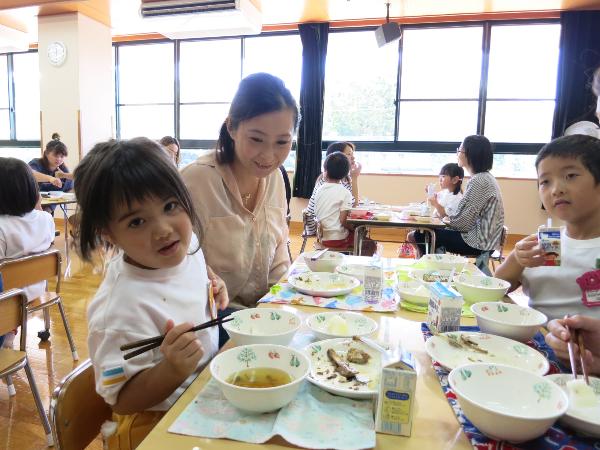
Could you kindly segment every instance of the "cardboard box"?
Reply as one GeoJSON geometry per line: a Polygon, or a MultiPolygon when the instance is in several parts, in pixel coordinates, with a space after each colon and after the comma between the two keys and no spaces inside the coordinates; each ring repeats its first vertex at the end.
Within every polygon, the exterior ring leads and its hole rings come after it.
{"type": "Polygon", "coordinates": [[[430,292],[430,297],[428,309],[428,325],[432,334],[448,332],[458,331],[460,327],[460,319],[462,310],[462,306],[464,301],[462,295],[451,287],[440,282],[436,282],[429,286],[430,292]]]}
{"type": "Polygon", "coordinates": [[[375,426],[376,432],[406,436],[411,436],[412,420],[414,408],[417,375],[414,366],[414,362],[410,353],[404,353],[401,360],[386,365],[382,368],[375,420],[375,426]]]}

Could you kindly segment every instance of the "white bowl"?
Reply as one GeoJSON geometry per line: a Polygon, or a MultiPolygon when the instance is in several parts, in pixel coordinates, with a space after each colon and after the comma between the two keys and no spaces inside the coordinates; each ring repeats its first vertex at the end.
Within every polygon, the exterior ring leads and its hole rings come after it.
{"type": "Polygon", "coordinates": [[[443,283],[447,282],[452,274],[451,270],[424,269],[423,269],[413,269],[409,274],[410,277],[418,281],[429,284],[439,281],[443,283]]]}
{"type": "Polygon", "coordinates": [[[455,288],[462,294],[466,303],[487,302],[494,302],[502,299],[510,287],[510,283],[504,280],[497,278],[478,275],[473,275],[461,274],[454,279],[455,288]]]}
{"type": "Polygon", "coordinates": [[[428,288],[418,281],[399,281],[397,284],[396,289],[400,296],[403,301],[410,303],[422,306],[427,306],[429,302],[430,292],[428,288]]]}
{"type": "Polygon", "coordinates": [[[376,321],[360,313],[348,312],[338,311],[340,312],[324,312],[311,315],[307,320],[307,325],[319,339],[328,339],[341,337],[364,336],[373,333],[378,327],[376,321]]]}
{"type": "Polygon", "coordinates": [[[309,252],[304,252],[302,255],[305,262],[311,271],[316,272],[334,272],[336,267],[341,264],[343,260],[345,255],[341,253],[333,251],[327,251],[315,261],[312,261],[310,258],[318,251],[313,251],[309,252]]]}
{"type": "Polygon", "coordinates": [[[313,296],[324,297],[330,297],[347,294],[360,285],[360,281],[356,278],[338,273],[320,272],[306,272],[290,276],[287,281],[293,288],[302,293],[313,296]]]}
{"type": "Polygon", "coordinates": [[[477,323],[481,331],[490,334],[502,336],[522,342],[527,342],[534,336],[541,326],[545,325],[547,318],[544,314],[534,309],[515,304],[499,302],[480,302],[472,305],[470,309],[476,317],[477,323]]]}
{"type": "Polygon", "coordinates": [[[46,193],[50,196],[48,197],[58,198],[63,196],[64,194],[64,192],[62,191],[50,191],[46,193]]]}
{"type": "Polygon", "coordinates": [[[281,308],[250,308],[237,311],[231,314],[234,320],[224,323],[223,327],[236,345],[259,344],[270,344],[287,345],[293,338],[301,324],[301,320],[298,315],[290,310],[281,308]]]}
{"type": "Polygon", "coordinates": [[[368,267],[364,264],[342,264],[336,267],[335,272],[342,274],[351,276],[356,278],[360,280],[364,279],[365,268],[368,267]]]}
{"type": "MultiPolygon", "coordinates": [[[[600,378],[589,377],[590,385],[594,391],[598,402],[597,406],[580,408],[573,406],[571,401],[567,411],[560,421],[566,425],[583,434],[597,438],[600,438],[600,378]]],[[[566,385],[568,381],[572,380],[572,374],[555,374],[545,376],[557,384],[568,394],[566,385]]]]}
{"type": "Polygon", "coordinates": [[[211,376],[218,382],[224,395],[230,403],[242,410],[260,413],[274,411],[288,404],[296,395],[303,381],[309,373],[310,367],[309,359],[302,352],[284,346],[267,344],[254,344],[234,348],[217,354],[211,362],[210,367],[211,376]],[[282,370],[288,373],[292,379],[290,383],[276,387],[264,388],[256,388],[242,387],[227,383],[226,379],[235,373],[250,368],[274,368],[282,370]]]}
{"type": "Polygon", "coordinates": [[[459,255],[445,254],[427,254],[422,256],[418,261],[422,263],[428,268],[442,270],[450,270],[454,269],[457,273],[462,271],[468,262],[467,258],[459,255]]]}
{"type": "Polygon", "coordinates": [[[568,405],[568,397],[558,385],[540,376],[524,370],[502,365],[477,363],[464,365],[451,371],[448,376],[448,380],[466,417],[484,434],[493,439],[519,443],[539,437],[561,416],[566,412],[568,405]]]}

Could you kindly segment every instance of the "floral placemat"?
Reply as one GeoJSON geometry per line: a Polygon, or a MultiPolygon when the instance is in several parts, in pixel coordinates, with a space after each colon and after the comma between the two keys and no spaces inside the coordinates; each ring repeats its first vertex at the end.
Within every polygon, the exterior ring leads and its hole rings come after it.
{"type": "MultiPolygon", "coordinates": [[[[491,439],[482,434],[465,416],[456,398],[455,394],[449,385],[447,377],[449,372],[438,363],[434,361],[433,366],[443,391],[465,434],[475,449],[488,450],[532,450],[537,449],[560,450],[591,450],[600,448],[600,440],[575,435],[573,431],[557,421],[544,435],[538,438],[524,443],[516,444],[491,439]]],[[[541,353],[548,359],[550,365],[549,374],[569,371],[558,361],[553,351],[545,342],[543,335],[538,332],[531,341],[527,344],[541,353]]],[[[432,335],[427,325],[422,323],[422,332],[425,340],[429,339],[432,335]]],[[[460,328],[461,331],[473,331],[478,332],[479,328],[475,326],[465,326],[460,328]]]]}
{"type": "Polygon", "coordinates": [[[355,400],[332,395],[305,381],[295,399],[280,410],[272,413],[258,414],[246,413],[232,406],[223,395],[216,381],[212,378],[197,396],[167,430],[172,433],[211,438],[223,438],[252,443],[263,443],[277,435],[282,436],[287,442],[300,447],[315,449],[330,449],[356,450],[375,447],[376,441],[371,400],[355,400]]]}
{"type": "MultiPolygon", "coordinates": [[[[351,293],[332,297],[315,297],[300,293],[293,288],[287,281],[287,277],[278,283],[271,287],[270,291],[264,297],[259,300],[259,303],[269,303],[313,306],[325,308],[358,311],[393,312],[397,310],[399,299],[395,291],[396,276],[396,270],[384,270],[384,284],[381,297],[377,303],[367,303],[363,296],[363,289],[362,285],[355,288],[351,293]]],[[[287,276],[294,275],[308,271],[308,267],[303,264],[297,264],[287,276]]]]}

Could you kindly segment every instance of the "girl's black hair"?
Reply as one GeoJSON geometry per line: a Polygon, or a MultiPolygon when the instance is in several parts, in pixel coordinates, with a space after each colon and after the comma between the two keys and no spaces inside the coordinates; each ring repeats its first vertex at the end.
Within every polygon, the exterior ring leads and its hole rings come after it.
{"type": "Polygon", "coordinates": [[[159,140],[159,143],[163,146],[167,147],[168,145],[175,144],[177,147],[177,151],[175,161],[177,166],[179,164],[180,160],[180,144],[178,140],[174,137],[170,136],[165,136],[159,140]]]}
{"type": "Polygon", "coordinates": [[[484,135],[470,135],[465,138],[462,144],[468,164],[473,171],[473,174],[484,172],[491,170],[493,166],[493,152],[491,143],[484,135]]]}
{"type": "Polygon", "coordinates": [[[342,154],[344,150],[348,145],[354,152],[355,148],[355,144],[354,144],[350,142],[340,141],[339,141],[329,144],[326,151],[326,156],[327,156],[335,152],[342,152],[342,154]]]}
{"type": "Polygon", "coordinates": [[[167,199],[174,196],[190,218],[193,228],[201,242],[201,226],[195,211],[191,197],[176,168],[159,144],[147,138],[140,137],[128,140],[112,140],[96,144],[78,165],[74,173],[74,188],[77,199],[80,218],[79,233],[79,250],[83,259],[87,261],[91,260],[92,253],[96,248],[108,245],[101,237],[103,231],[107,229],[117,207],[124,204],[131,206],[133,202],[141,202],[149,198],[167,199]]]}
{"type": "Polygon", "coordinates": [[[255,73],[244,78],[241,82],[231,104],[227,118],[221,127],[216,147],[217,151],[217,161],[221,164],[229,164],[233,162],[235,157],[234,142],[228,130],[228,123],[231,130],[236,130],[240,123],[261,115],[286,109],[292,110],[294,114],[294,133],[297,129],[299,118],[299,111],[295,100],[281,79],[267,73],[255,73]]]}
{"type": "MultiPolygon", "coordinates": [[[[67,157],[68,155],[68,151],[66,146],[60,139],[60,135],[57,133],[53,133],[50,141],[47,143],[41,159],[42,164],[46,169],[50,169],[49,165],[49,161],[47,155],[51,153],[55,153],[67,157]]],[[[58,168],[64,172],[68,172],[65,164],[64,163],[58,168]]]]}
{"type": "Polygon", "coordinates": [[[8,158],[0,157],[0,215],[23,216],[34,209],[39,199],[39,191],[38,184],[35,180],[31,169],[27,164],[20,160],[15,158],[8,158]]]}
{"type": "Polygon", "coordinates": [[[459,177],[459,180],[454,189],[452,193],[456,195],[460,192],[462,192],[462,182],[464,178],[464,172],[463,168],[456,163],[446,163],[441,169],[439,175],[446,175],[451,178],[455,177],[459,177]]]}
{"type": "Polygon", "coordinates": [[[549,157],[566,158],[577,159],[593,176],[597,186],[600,182],[600,140],[591,136],[576,134],[557,138],[543,146],[536,157],[535,166],[537,170],[541,161],[549,157]]]}

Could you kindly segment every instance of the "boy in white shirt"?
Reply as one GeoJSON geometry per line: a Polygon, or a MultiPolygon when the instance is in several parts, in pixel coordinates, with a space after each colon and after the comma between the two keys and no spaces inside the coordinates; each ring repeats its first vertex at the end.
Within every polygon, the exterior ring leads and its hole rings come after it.
{"type": "Polygon", "coordinates": [[[349,212],[352,207],[352,195],[340,182],[347,176],[350,170],[350,163],[347,157],[341,152],[336,152],[329,155],[325,160],[323,177],[324,183],[315,194],[315,218],[320,222],[323,234],[322,244],[329,248],[345,248],[352,247],[354,238],[351,226],[347,224],[346,220],[349,212]]]}
{"type": "Polygon", "coordinates": [[[544,146],[538,154],[536,161],[540,199],[550,215],[564,221],[566,226],[561,230],[561,266],[544,266],[544,254],[538,243],[537,234],[530,235],[517,243],[505,262],[497,270],[494,276],[511,282],[511,290],[522,284],[524,292],[530,297],[529,304],[547,315],[549,319],[561,319],[568,314],[582,314],[600,319],[600,309],[583,303],[581,289],[576,279],[587,273],[595,271],[600,252],[600,140],[584,135],[572,135],[556,139],[544,146]]]}

